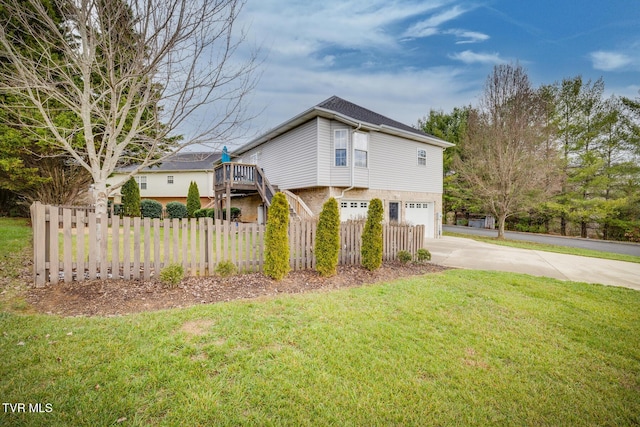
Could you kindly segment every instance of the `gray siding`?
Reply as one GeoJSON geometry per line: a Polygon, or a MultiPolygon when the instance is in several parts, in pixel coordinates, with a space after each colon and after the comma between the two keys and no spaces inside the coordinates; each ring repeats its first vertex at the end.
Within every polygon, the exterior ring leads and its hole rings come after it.
{"type": "Polygon", "coordinates": [[[318,159],[317,170],[318,174],[317,179],[318,186],[331,186],[331,168],[333,159],[332,144],[333,136],[332,138],[331,121],[325,118],[318,118],[318,148],[318,159]]]}
{"type": "Polygon", "coordinates": [[[369,164],[371,189],[442,193],[443,153],[442,148],[381,133],[373,132],[370,135],[369,164]],[[417,160],[417,149],[424,149],[427,153],[427,166],[419,166],[417,160]]]}
{"type": "Polygon", "coordinates": [[[258,152],[258,165],[264,169],[267,179],[273,184],[283,189],[292,189],[316,186],[318,157],[317,142],[317,120],[312,120],[270,141],[244,153],[242,157],[242,162],[249,162],[252,154],[258,152]]]}

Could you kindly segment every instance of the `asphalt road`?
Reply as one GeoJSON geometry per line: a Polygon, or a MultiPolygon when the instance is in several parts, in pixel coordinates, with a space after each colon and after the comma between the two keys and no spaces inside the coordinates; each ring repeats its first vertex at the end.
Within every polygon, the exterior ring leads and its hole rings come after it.
{"type": "MultiPolygon", "coordinates": [[[[629,255],[640,256],[640,244],[632,243],[608,241],[570,237],[556,236],[541,234],[517,232],[505,231],[505,239],[528,241],[563,246],[581,248],[629,255]]],[[[497,237],[497,230],[482,229],[463,226],[456,226],[444,225],[442,231],[462,234],[477,235],[491,237],[497,237]]]]}

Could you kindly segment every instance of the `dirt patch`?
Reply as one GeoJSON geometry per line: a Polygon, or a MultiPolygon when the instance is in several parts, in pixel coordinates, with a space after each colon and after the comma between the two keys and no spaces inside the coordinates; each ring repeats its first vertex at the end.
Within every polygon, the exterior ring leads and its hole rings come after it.
{"type": "MultiPolygon", "coordinates": [[[[243,274],[225,278],[217,277],[191,277],[184,280],[179,287],[171,289],[154,280],[148,281],[99,280],[65,283],[38,288],[31,288],[26,293],[26,299],[33,308],[42,313],[70,316],[109,316],[164,309],[188,307],[194,305],[278,295],[283,293],[292,294],[314,291],[323,291],[391,280],[404,277],[441,272],[447,268],[432,264],[402,264],[398,262],[383,263],[381,268],[372,272],[358,266],[339,266],[337,275],[327,278],[320,277],[315,271],[308,270],[291,272],[282,281],[275,281],[260,273],[243,274]]],[[[207,325],[188,325],[192,333],[196,333],[207,325]]]]}

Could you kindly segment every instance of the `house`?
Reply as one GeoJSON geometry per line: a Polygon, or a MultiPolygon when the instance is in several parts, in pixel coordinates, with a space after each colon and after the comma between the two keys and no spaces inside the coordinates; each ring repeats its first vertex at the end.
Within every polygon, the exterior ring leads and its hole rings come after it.
{"type": "MultiPolygon", "coordinates": [[[[143,169],[133,177],[139,184],[141,199],[153,199],[163,204],[173,201],[186,202],[189,186],[193,180],[197,183],[203,207],[209,205],[214,196],[213,181],[214,165],[221,160],[221,152],[179,152],[159,164],[143,169]]],[[[113,183],[121,179],[134,169],[134,166],[128,166],[119,169],[109,178],[108,183],[113,183]]],[[[121,194],[119,189],[114,196],[114,203],[120,203],[121,194]]]]}
{"type": "Polygon", "coordinates": [[[341,220],[365,217],[370,199],[378,198],[383,201],[386,221],[427,225],[426,237],[437,237],[441,235],[443,178],[443,151],[452,144],[335,96],[333,96],[233,151],[234,163],[216,166],[214,190],[216,203],[220,208],[224,204],[240,207],[244,221],[263,221],[265,208],[269,203],[271,192],[278,190],[285,192],[295,212],[318,215],[324,202],[331,196],[339,200],[341,220]],[[251,191],[252,186],[263,188],[259,191],[251,191]]]}

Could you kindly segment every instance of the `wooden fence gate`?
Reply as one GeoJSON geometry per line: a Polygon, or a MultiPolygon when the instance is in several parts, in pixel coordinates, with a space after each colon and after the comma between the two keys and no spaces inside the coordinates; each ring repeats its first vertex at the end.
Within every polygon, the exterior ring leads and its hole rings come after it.
{"type": "MultiPolygon", "coordinates": [[[[222,261],[229,261],[235,264],[240,272],[263,271],[265,225],[216,221],[211,218],[179,219],[122,218],[96,215],[93,210],[50,206],[36,202],[31,207],[34,255],[34,281],[37,286],[61,281],[101,279],[149,279],[157,276],[163,267],[177,263],[183,266],[187,275],[214,275],[216,266],[222,261]]],[[[314,243],[317,223],[313,219],[289,222],[290,263],[292,270],[315,269],[314,243]]],[[[394,226],[384,225],[383,230],[383,260],[393,260],[401,249],[413,254],[424,245],[424,226],[394,226]]],[[[341,246],[339,264],[360,264],[361,236],[364,224],[360,222],[342,222],[340,234],[341,246]]]]}

